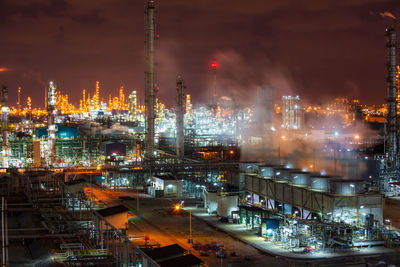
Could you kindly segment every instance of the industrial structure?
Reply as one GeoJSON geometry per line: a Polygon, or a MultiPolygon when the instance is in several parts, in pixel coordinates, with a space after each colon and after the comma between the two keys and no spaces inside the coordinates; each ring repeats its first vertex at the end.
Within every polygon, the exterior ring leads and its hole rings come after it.
{"type": "Polygon", "coordinates": [[[176,154],[178,158],[183,159],[184,157],[184,125],[185,103],[185,89],[186,87],[183,78],[180,76],[177,77],[176,86],[177,90],[176,103],[176,154]]]}
{"type": "Polygon", "coordinates": [[[365,180],[349,179],[317,173],[312,173],[276,165],[269,165],[252,162],[240,163],[239,169],[241,173],[237,176],[233,175],[228,176],[227,183],[239,190],[245,190],[246,194],[238,207],[232,206],[232,211],[227,216],[237,219],[239,223],[252,229],[258,229],[260,234],[275,242],[289,242],[288,249],[311,246],[315,249],[319,248],[324,250],[338,246],[342,248],[381,246],[386,242],[388,233],[384,226],[385,222],[383,217],[384,199],[379,192],[368,192],[365,188],[365,180]],[[349,231],[344,229],[354,229],[349,231]]]}
{"type": "Polygon", "coordinates": [[[300,97],[298,96],[283,96],[282,99],[282,127],[286,129],[300,130],[303,126],[303,111],[300,105],[300,97]]]}
{"type": "Polygon", "coordinates": [[[145,96],[146,118],[146,157],[153,158],[154,154],[155,116],[154,106],[155,100],[155,42],[156,38],[155,19],[155,4],[153,0],[148,0],[146,4],[145,11],[145,96]]]}
{"type": "MultiPolygon", "coordinates": [[[[386,192],[399,176],[399,125],[397,111],[399,86],[396,74],[396,31],[391,27],[387,28],[388,68],[388,92],[386,150],[383,158],[378,158],[385,167],[377,177],[375,153],[368,150],[383,140],[375,131],[359,133],[354,124],[368,121],[375,116],[382,116],[386,112],[363,107],[357,100],[337,99],[330,105],[301,107],[299,96],[283,96],[281,105],[274,105],[274,88],[265,85],[257,88],[255,106],[241,107],[230,97],[218,98],[216,74],[218,63],[212,62],[213,94],[211,104],[194,106],[181,75],[176,78],[176,108],[168,109],[156,96],[155,73],[156,8],[154,0],[147,0],[145,8],[145,102],[143,106],[135,91],[125,98],[125,89],[122,85],[117,96],[108,95],[108,103],[103,101],[100,92],[100,81],[96,81],[92,98],[89,91],[83,90],[79,108],[70,103],[67,95],[57,91],[53,81],[46,90],[46,109],[32,108],[30,97],[23,109],[21,102],[21,87],[18,88],[17,108],[9,108],[7,87],[3,87],[1,104],[2,164],[0,171],[0,192],[2,196],[2,263],[26,264],[32,261],[45,261],[72,266],[161,266],[156,251],[170,251],[171,247],[160,248],[156,240],[151,245],[148,236],[139,236],[131,221],[136,218],[151,224],[140,212],[139,198],[157,199],[168,198],[180,203],[178,209],[187,201],[195,203],[192,208],[203,212],[208,217],[218,216],[219,221],[248,232],[252,240],[262,240],[268,253],[276,253],[271,247],[277,244],[287,253],[307,253],[313,250],[324,253],[324,257],[336,256],[337,247],[348,254],[362,252],[351,249],[378,247],[381,254],[393,249],[397,252],[400,245],[400,233],[389,226],[384,215],[385,199],[376,185],[381,177],[386,192]],[[309,128],[305,124],[305,115],[326,119],[335,116],[342,118],[340,125],[318,125],[319,121],[309,128]],[[18,256],[7,257],[7,248],[13,251],[27,251],[30,258],[19,261],[18,256]],[[243,160],[246,151],[257,159],[253,161],[243,160]],[[7,224],[7,214],[11,217],[11,226],[7,224]],[[357,121],[357,114],[363,116],[357,121]]],[[[173,245],[179,258],[192,255],[192,215],[190,210],[189,251],[173,245]]],[[[165,229],[158,229],[160,238],[165,229]]]]}
{"type": "Polygon", "coordinates": [[[56,88],[53,82],[50,82],[47,92],[47,110],[48,114],[47,119],[48,143],[48,152],[49,150],[48,164],[51,168],[55,162],[56,152],[56,126],[55,122],[56,112],[56,88]]]}
{"type": "Polygon", "coordinates": [[[217,107],[218,101],[217,84],[217,72],[218,64],[217,62],[213,62],[211,63],[211,67],[213,74],[213,91],[211,105],[213,109],[216,109],[217,107]]]}
{"type": "Polygon", "coordinates": [[[386,29],[386,33],[387,41],[386,43],[387,53],[387,114],[385,120],[386,125],[385,130],[385,149],[382,164],[380,189],[386,194],[393,194],[393,190],[397,187],[392,184],[399,181],[400,173],[399,141],[400,131],[400,124],[398,112],[399,99],[398,92],[399,88],[398,77],[398,69],[397,52],[398,46],[396,30],[394,26],[388,26],[386,29]]]}
{"type": "Polygon", "coordinates": [[[2,91],[1,112],[2,110],[1,119],[1,127],[3,140],[2,145],[2,155],[3,159],[2,166],[4,167],[8,167],[8,158],[9,154],[8,139],[8,115],[9,111],[8,104],[8,89],[6,86],[2,86],[2,91]]]}
{"type": "Polygon", "coordinates": [[[397,169],[399,166],[398,143],[398,139],[399,131],[398,133],[397,99],[397,85],[396,80],[397,54],[396,56],[397,47],[396,30],[392,27],[388,27],[386,32],[387,38],[387,69],[388,75],[387,79],[388,91],[388,96],[387,101],[388,105],[387,126],[387,139],[388,167],[392,169],[397,169]]]}

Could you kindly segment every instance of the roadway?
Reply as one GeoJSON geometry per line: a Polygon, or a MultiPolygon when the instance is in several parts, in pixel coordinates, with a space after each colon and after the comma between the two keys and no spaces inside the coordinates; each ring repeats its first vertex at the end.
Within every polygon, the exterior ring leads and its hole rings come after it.
{"type": "Polygon", "coordinates": [[[179,215],[171,214],[172,208],[176,200],[166,199],[156,199],[147,197],[143,194],[139,194],[139,212],[137,212],[137,204],[136,200],[128,200],[122,201],[118,199],[119,196],[126,195],[136,198],[137,193],[128,191],[110,194],[108,192],[100,190],[93,190],[93,196],[96,202],[102,201],[107,206],[111,206],[122,203],[131,209],[134,214],[134,217],[129,224],[127,234],[136,245],[145,245],[144,237],[147,236],[151,239],[147,243],[151,245],[159,244],[163,246],[174,244],[178,244],[188,250],[191,250],[193,254],[200,258],[209,266],[247,266],[251,265],[255,267],[279,265],[282,267],[291,266],[290,263],[283,259],[278,259],[273,256],[268,255],[253,247],[236,239],[225,233],[192,216],[192,236],[194,243],[209,244],[213,242],[217,244],[223,245],[228,255],[226,259],[217,258],[215,252],[209,252],[209,256],[200,256],[200,251],[195,250],[188,244],[189,234],[189,213],[183,212],[179,215]],[[229,256],[233,251],[239,256],[229,256]]]}

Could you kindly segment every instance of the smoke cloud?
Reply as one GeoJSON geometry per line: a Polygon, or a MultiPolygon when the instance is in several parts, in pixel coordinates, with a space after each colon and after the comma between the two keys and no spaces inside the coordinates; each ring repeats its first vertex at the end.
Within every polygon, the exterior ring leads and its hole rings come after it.
{"type": "MultiPolygon", "coordinates": [[[[293,94],[294,90],[292,85],[294,84],[291,73],[289,69],[278,64],[273,63],[266,55],[258,58],[248,58],[234,50],[227,51],[219,51],[214,54],[212,58],[218,63],[217,76],[217,93],[220,98],[224,96],[232,99],[238,105],[250,105],[255,103],[256,91],[257,87],[262,86],[270,86],[276,89],[275,102],[279,101],[282,95],[293,94]]],[[[208,86],[203,97],[206,101],[210,101],[213,91],[213,76],[210,69],[208,77],[208,86]]]]}

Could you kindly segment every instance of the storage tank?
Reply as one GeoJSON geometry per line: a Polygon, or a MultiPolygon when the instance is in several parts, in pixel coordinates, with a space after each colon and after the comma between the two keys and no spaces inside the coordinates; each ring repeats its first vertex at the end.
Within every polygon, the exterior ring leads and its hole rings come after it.
{"type": "Polygon", "coordinates": [[[290,172],[294,170],[293,169],[283,168],[279,167],[281,168],[274,168],[274,178],[276,181],[277,182],[289,182],[290,180],[290,172]]]}
{"type": "Polygon", "coordinates": [[[277,166],[267,165],[261,165],[259,166],[260,174],[263,178],[273,178],[274,176],[274,167],[278,167],[277,166]]]}
{"type": "Polygon", "coordinates": [[[307,187],[309,183],[309,172],[299,171],[295,170],[290,173],[290,182],[295,186],[307,187]]]}
{"type": "Polygon", "coordinates": [[[238,209],[238,196],[236,195],[227,195],[223,193],[221,193],[221,194],[217,196],[218,206],[217,214],[222,217],[224,217],[231,216],[231,212],[233,211],[237,211],[238,209]]]}
{"type": "Polygon", "coordinates": [[[327,192],[329,191],[329,181],[332,179],[339,178],[337,177],[313,173],[312,173],[310,174],[309,175],[309,185],[310,189],[314,191],[327,192]]]}
{"type": "Polygon", "coordinates": [[[340,195],[350,195],[361,194],[365,192],[365,182],[364,180],[356,179],[349,179],[341,178],[339,179],[334,179],[330,180],[329,191],[331,194],[340,195]]]}
{"type": "Polygon", "coordinates": [[[217,202],[218,197],[218,193],[215,191],[210,191],[206,192],[206,200],[208,213],[211,214],[217,212],[218,208],[218,200],[217,202]]]}
{"type": "Polygon", "coordinates": [[[258,171],[259,167],[259,163],[255,162],[241,162],[240,161],[239,166],[240,171],[245,172],[254,172],[258,171]]]}

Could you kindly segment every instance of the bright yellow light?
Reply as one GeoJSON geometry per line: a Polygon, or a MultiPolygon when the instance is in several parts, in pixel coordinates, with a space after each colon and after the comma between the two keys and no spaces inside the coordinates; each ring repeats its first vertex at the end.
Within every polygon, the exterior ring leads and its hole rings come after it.
{"type": "Polygon", "coordinates": [[[280,139],[285,140],[286,138],[286,136],[284,135],[280,137],[282,138],[280,139]]]}
{"type": "Polygon", "coordinates": [[[182,208],[181,207],[178,203],[177,206],[176,204],[174,208],[177,212],[178,211],[182,208]]]}
{"type": "Polygon", "coordinates": [[[101,170],[101,166],[97,166],[96,168],[97,170],[101,170]]]}
{"type": "Polygon", "coordinates": [[[234,150],[230,150],[231,151],[229,152],[232,156],[234,154],[234,150]]]}
{"type": "Polygon", "coordinates": [[[361,139],[359,138],[361,137],[357,134],[353,137],[357,140],[361,139]]]}

